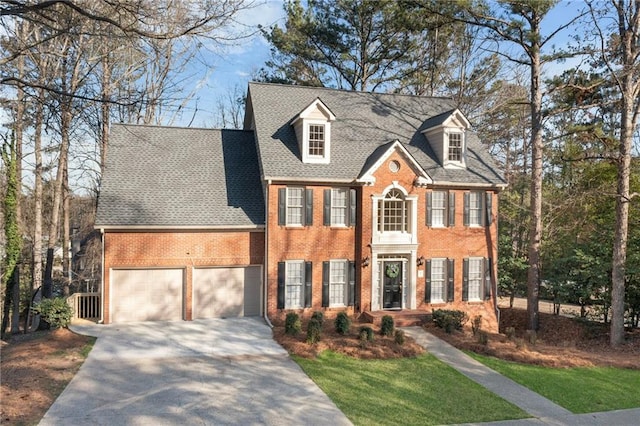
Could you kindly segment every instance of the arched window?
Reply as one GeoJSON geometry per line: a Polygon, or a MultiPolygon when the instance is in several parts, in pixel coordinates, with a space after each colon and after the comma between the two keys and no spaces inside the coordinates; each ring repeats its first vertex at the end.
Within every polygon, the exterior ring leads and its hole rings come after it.
{"type": "Polygon", "coordinates": [[[398,189],[393,188],[378,203],[378,228],[379,232],[408,232],[408,209],[404,194],[398,189]]]}

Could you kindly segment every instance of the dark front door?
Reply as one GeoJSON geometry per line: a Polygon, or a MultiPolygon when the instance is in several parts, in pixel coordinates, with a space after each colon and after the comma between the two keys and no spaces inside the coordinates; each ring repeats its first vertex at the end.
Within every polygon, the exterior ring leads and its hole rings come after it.
{"type": "Polygon", "coordinates": [[[402,261],[385,261],[383,264],[383,309],[398,309],[402,308],[402,261]]]}

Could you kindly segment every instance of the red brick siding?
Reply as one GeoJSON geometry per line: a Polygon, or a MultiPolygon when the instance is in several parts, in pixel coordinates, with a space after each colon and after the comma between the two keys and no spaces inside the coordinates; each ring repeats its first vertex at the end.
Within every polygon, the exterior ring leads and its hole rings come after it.
{"type": "Polygon", "coordinates": [[[210,231],[118,232],[107,231],[104,235],[104,323],[110,323],[110,312],[109,308],[110,292],[110,268],[149,268],[153,267],[180,268],[185,269],[185,305],[185,320],[192,320],[192,267],[205,266],[235,266],[258,265],[264,263],[264,232],[260,231],[215,232],[210,231]]]}

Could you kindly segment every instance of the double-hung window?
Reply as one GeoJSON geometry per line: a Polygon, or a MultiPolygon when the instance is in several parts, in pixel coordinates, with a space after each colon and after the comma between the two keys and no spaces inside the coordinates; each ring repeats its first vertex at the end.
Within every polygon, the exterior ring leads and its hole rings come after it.
{"type": "Polygon", "coordinates": [[[325,125],[321,124],[310,124],[308,130],[309,134],[308,143],[308,155],[311,157],[324,157],[325,153],[325,125]]]}
{"type": "Polygon", "coordinates": [[[348,189],[344,188],[333,188],[331,191],[331,226],[346,226],[348,217],[348,189]]]}
{"type": "Polygon", "coordinates": [[[285,287],[285,309],[291,309],[302,308],[304,305],[304,261],[287,261],[286,264],[285,287]]]}
{"type": "Polygon", "coordinates": [[[347,269],[348,263],[343,260],[330,260],[330,266],[329,299],[330,299],[329,306],[332,307],[346,306],[347,302],[347,290],[348,276],[347,269]]]}
{"type": "Polygon", "coordinates": [[[493,219],[492,205],[493,197],[493,193],[490,191],[474,191],[464,193],[464,225],[467,226],[477,227],[482,226],[491,226],[493,219]]]}
{"type": "Polygon", "coordinates": [[[441,303],[445,301],[446,281],[446,265],[447,267],[446,259],[431,259],[431,274],[430,303],[441,303]]]}
{"type": "Polygon", "coordinates": [[[484,266],[485,260],[484,258],[468,258],[468,268],[467,283],[468,287],[467,300],[472,301],[481,301],[483,297],[484,266]]]}
{"type": "Polygon", "coordinates": [[[443,191],[432,191],[431,220],[431,226],[438,227],[444,227],[446,224],[446,199],[447,193],[443,191]]]}
{"type": "Polygon", "coordinates": [[[302,225],[304,207],[303,188],[293,187],[289,187],[287,190],[287,201],[286,225],[302,225]]]}
{"type": "Polygon", "coordinates": [[[482,215],[482,192],[469,192],[469,226],[483,226],[482,215]]]}
{"type": "Polygon", "coordinates": [[[450,132],[448,135],[448,160],[451,162],[462,162],[462,157],[463,145],[462,141],[463,137],[463,134],[459,132],[450,132]]]}

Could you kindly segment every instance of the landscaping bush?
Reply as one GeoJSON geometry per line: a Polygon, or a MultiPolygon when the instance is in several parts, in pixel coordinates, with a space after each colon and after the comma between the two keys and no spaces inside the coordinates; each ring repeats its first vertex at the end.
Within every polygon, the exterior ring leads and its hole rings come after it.
{"type": "Polygon", "coordinates": [[[346,312],[340,312],[336,317],[334,323],[336,332],[342,335],[348,334],[351,322],[346,312]]]}
{"type": "Polygon", "coordinates": [[[53,328],[60,328],[58,327],[66,328],[70,323],[73,316],[73,309],[67,304],[65,299],[61,298],[52,298],[50,299],[44,299],[33,307],[34,311],[40,315],[42,319],[48,323],[53,328]]]}
{"type": "Polygon", "coordinates": [[[321,340],[322,326],[321,322],[316,318],[312,317],[309,322],[307,326],[307,343],[311,344],[315,344],[321,340]]]}
{"type": "Polygon", "coordinates": [[[395,333],[394,338],[396,343],[401,346],[405,343],[405,334],[403,330],[396,330],[395,333]]]}
{"type": "Polygon", "coordinates": [[[393,316],[392,318],[390,315],[386,315],[382,317],[381,326],[381,334],[385,336],[393,336],[394,330],[394,328],[395,330],[393,316]]]}
{"type": "Polygon", "coordinates": [[[370,342],[374,340],[374,333],[372,328],[368,326],[361,326],[359,330],[359,339],[362,341],[366,341],[370,342]]]}
{"type": "Polygon", "coordinates": [[[292,335],[296,335],[300,332],[302,328],[300,319],[298,314],[291,312],[286,315],[285,324],[285,334],[292,335]]]}
{"type": "Polygon", "coordinates": [[[482,330],[480,330],[477,335],[478,342],[483,345],[485,346],[488,345],[489,337],[487,332],[482,330]]]}
{"type": "Polygon", "coordinates": [[[446,333],[451,333],[455,330],[461,330],[463,326],[468,320],[467,314],[462,311],[456,310],[445,310],[439,309],[434,311],[433,312],[433,320],[437,327],[444,329],[446,333]]]}
{"type": "Polygon", "coordinates": [[[316,320],[322,325],[324,321],[324,315],[322,311],[316,311],[312,314],[311,318],[316,320]]]}

